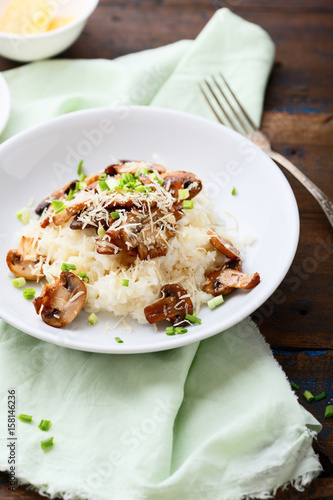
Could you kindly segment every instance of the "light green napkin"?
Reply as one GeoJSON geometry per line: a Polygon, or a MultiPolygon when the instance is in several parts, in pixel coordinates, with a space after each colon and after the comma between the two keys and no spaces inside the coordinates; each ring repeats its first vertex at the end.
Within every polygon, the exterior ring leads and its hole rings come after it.
{"type": "MultiPolygon", "coordinates": [[[[17,476],[22,483],[30,483],[41,492],[51,495],[61,494],[67,499],[116,500],[168,500],[173,499],[210,500],[238,500],[244,497],[267,498],[267,494],[290,481],[300,490],[319,473],[321,467],[312,449],[312,438],[320,429],[318,422],[299,405],[284,374],[253,323],[247,319],[227,331],[202,342],[166,352],[137,355],[104,355],[74,351],[39,341],[3,323],[0,328],[0,429],[0,469],[8,471],[7,424],[7,389],[16,389],[17,413],[33,414],[33,424],[17,422],[17,476]],[[54,447],[46,454],[40,448],[40,440],[54,435],[54,447]],[[40,419],[52,420],[51,430],[45,434],[36,427],[40,419]]],[[[213,118],[196,85],[205,75],[222,70],[256,121],[260,120],[264,91],[274,54],[273,43],[262,29],[239,18],[227,10],[218,11],[195,41],[184,41],[165,47],[123,57],[113,61],[45,61],[7,72],[5,76],[10,87],[13,104],[11,119],[3,135],[2,140],[35,123],[60,114],[84,108],[117,104],[150,104],[184,110],[213,118]]]]}

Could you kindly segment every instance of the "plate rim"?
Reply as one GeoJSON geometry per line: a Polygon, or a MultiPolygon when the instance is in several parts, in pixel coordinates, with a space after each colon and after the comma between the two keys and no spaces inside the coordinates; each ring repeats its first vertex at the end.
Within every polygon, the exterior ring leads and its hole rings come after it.
{"type": "Polygon", "coordinates": [[[286,177],[278,166],[259,148],[248,139],[231,129],[214,121],[186,112],[162,107],[130,105],[132,106],[104,106],[75,111],[46,120],[20,132],[0,144],[0,154],[13,143],[20,141],[22,137],[35,133],[42,129],[55,125],[64,121],[69,121],[79,115],[92,115],[124,110],[137,110],[144,113],[160,113],[168,115],[181,116],[223,131],[223,132],[239,139],[246,140],[262,154],[281,179],[289,193],[294,210],[290,215],[295,231],[293,235],[293,241],[289,241],[290,249],[288,256],[280,273],[279,282],[270,283],[265,287],[264,300],[260,299],[260,304],[253,309],[253,301],[250,300],[243,306],[236,322],[232,317],[225,321],[222,331],[218,325],[212,327],[208,333],[202,334],[199,339],[188,335],[173,337],[173,342],[168,345],[162,340],[150,345],[144,343],[139,346],[133,346],[118,343],[105,346],[92,346],[86,342],[80,341],[76,338],[70,341],[65,337],[57,336],[58,329],[49,333],[34,331],[34,327],[26,324],[22,321],[13,317],[0,303],[0,317],[15,328],[40,340],[75,350],[105,354],[142,354],[152,352],[158,352],[176,348],[198,342],[225,331],[241,322],[264,303],[274,292],[279,286],[285,277],[294,259],[298,247],[300,230],[300,221],[298,207],[294,193],[286,177]]]}
{"type": "Polygon", "coordinates": [[[4,109],[4,118],[0,118],[0,135],[1,135],[5,128],[8,122],[10,114],[11,106],[11,97],[9,87],[5,79],[1,73],[0,74],[0,94],[2,93],[3,97],[3,101],[6,105],[4,109]]]}

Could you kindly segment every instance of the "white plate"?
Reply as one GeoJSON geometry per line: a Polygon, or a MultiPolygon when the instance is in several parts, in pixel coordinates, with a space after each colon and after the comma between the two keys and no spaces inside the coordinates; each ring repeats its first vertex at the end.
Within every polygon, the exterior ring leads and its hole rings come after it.
{"type": "Polygon", "coordinates": [[[2,75],[0,73],[0,134],[1,134],[5,127],[7,123],[9,117],[10,111],[10,95],[7,83],[6,82],[2,75]]]}
{"type": "MultiPolygon", "coordinates": [[[[192,115],[163,109],[142,107],[123,107],[87,110],[62,116],[17,135],[0,146],[0,154],[2,215],[0,226],[0,274],[1,278],[0,299],[0,314],[3,319],[27,333],[43,340],[76,349],[109,353],[135,353],[164,350],[195,342],[213,335],[237,323],[254,311],[274,292],[286,274],[292,262],[297,246],[299,234],[299,218],[295,198],[286,179],[279,169],[263,152],[242,136],[222,126],[192,115]],[[5,260],[7,250],[16,247],[15,233],[22,227],[14,214],[33,197],[37,203],[46,195],[75,178],[78,161],[83,158],[89,175],[109,165],[111,157],[150,160],[156,160],[155,154],[159,155],[172,170],[186,170],[196,173],[202,180],[219,213],[225,219],[225,211],[232,213],[238,221],[240,238],[250,234],[255,235],[257,241],[247,249],[243,272],[260,272],[261,284],[251,291],[236,291],[228,297],[223,305],[212,311],[205,306],[200,313],[202,325],[189,328],[187,335],[167,336],[161,326],[157,333],[151,325],[134,325],[133,332],[126,331],[122,324],[112,331],[105,329],[105,321],[115,325],[118,320],[109,313],[99,314],[99,323],[92,328],[87,322],[87,313],[82,312],[72,324],[61,331],[48,326],[35,313],[32,303],[22,298],[22,291],[12,287],[5,260]],[[116,344],[114,336],[120,336],[125,343],[116,344]],[[234,185],[237,190],[237,196],[230,195],[234,185]]],[[[231,217],[230,224],[236,224],[231,217]]]]}

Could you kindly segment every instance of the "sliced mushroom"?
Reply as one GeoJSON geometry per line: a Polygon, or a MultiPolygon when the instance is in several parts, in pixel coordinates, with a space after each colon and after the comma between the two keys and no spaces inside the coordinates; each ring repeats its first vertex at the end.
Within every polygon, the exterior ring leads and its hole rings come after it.
{"type": "Polygon", "coordinates": [[[201,191],[202,187],[202,183],[200,179],[192,173],[183,171],[175,171],[171,172],[166,172],[161,174],[161,178],[163,179],[163,185],[178,201],[178,191],[181,189],[189,189],[189,199],[191,199],[197,195],[201,191]]]}
{"type": "Polygon", "coordinates": [[[56,191],[46,198],[40,202],[35,211],[37,215],[42,215],[43,211],[50,206],[51,203],[53,199],[58,199],[58,200],[62,198],[67,194],[68,194],[70,190],[75,188],[75,183],[76,185],[77,180],[74,180],[62,188],[56,191]]]}
{"type": "Polygon", "coordinates": [[[252,289],[260,283],[260,276],[258,273],[248,274],[241,273],[242,267],[241,260],[234,260],[228,262],[220,269],[213,272],[208,275],[206,284],[204,288],[207,293],[214,295],[226,295],[232,292],[235,288],[248,289],[252,289]]]}
{"type": "Polygon", "coordinates": [[[6,260],[9,268],[14,275],[18,277],[22,277],[28,280],[36,280],[43,277],[43,273],[39,271],[37,272],[34,267],[45,258],[37,253],[37,246],[38,242],[34,238],[22,236],[19,247],[18,249],[9,250],[6,260]]]}
{"type": "Polygon", "coordinates": [[[88,199],[86,201],[79,203],[76,204],[69,207],[68,207],[57,214],[53,215],[53,221],[54,225],[59,226],[63,225],[64,224],[69,221],[72,217],[82,211],[90,203],[88,199]]]}
{"type": "Polygon", "coordinates": [[[193,314],[193,304],[186,290],[181,286],[177,284],[167,284],[162,287],[161,292],[162,298],[149,306],[145,307],[144,311],[147,321],[151,324],[166,320],[170,321],[174,325],[180,325],[185,319],[187,314],[193,314]]]}
{"type": "Polygon", "coordinates": [[[52,284],[45,285],[40,296],[34,299],[33,303],[37,314],[41,314],[43,321],[50,326],[57,328],[64,327],[73,321],[77,316],[81,310],[85,301],[87,293],[85,285],[82,280],[70,272],[61,272],[59,278],[52,284]]]}
{"type": "Polygon", "coordinates": [[[240,258],[239,250],[235,248],[229,240],[223,238],[216,233],[216,231],[212,230],[208,230],[207,234],[209,235],[211,244],[221,253],[227,257],[231,260],[235,260],[240,258]]]}
{"type": "Polygon", "coordinates": [[[112,243],[108,242],[107,240],[97,239],[95,243],[96,252],[100,254],[109,255],[113,255],[118,254],[121,250],[121,249],[112,243]]]}

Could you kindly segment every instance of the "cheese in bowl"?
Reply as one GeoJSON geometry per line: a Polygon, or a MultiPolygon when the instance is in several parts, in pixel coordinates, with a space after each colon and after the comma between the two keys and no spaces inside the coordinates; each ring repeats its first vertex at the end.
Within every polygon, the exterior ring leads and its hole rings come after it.
{"type": "Polygon", "coordinates": [[[201,322],[198,318],[201,305],[207,304],[212,309],[224,301],[223,297],[237,288],[248,290],[260,283],[259,273],[243,274],[241,253],[219,228],[219,219],[210,202],[203,193],[201,180],[191,172],[179,171],[168,171],[161,165],[144,161],[119,160],[93,176],[85,177],[79,164],[78,177],[40,202],[36,209],[39,219],[31,220],[24,226],[19,247],[7,253],[7,266],[20,280],[47,280],[40,296],[34,299],[35,310],[48,325],[58,328],[66,326],[73,321],[83,308],[94,316],[100,311],[107,311],[117,316],[130,316],[142,324],[169,321],[168,334],[184,333],[184,325],[201,322]]]}

